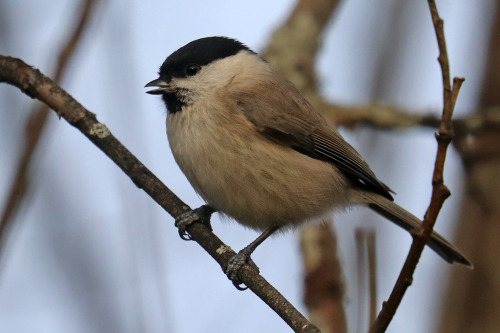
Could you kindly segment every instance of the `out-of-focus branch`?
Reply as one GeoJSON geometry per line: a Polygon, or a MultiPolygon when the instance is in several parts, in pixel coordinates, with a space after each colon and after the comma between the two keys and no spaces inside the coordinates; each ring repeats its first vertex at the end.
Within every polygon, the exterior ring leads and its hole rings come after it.
{"type": "MultiPolygon", "coordinates": [[[[292,82],[308,97],[317,95],[317,81],[315,69],[315,58],[321,43],[322,34],[334,11],[338,4],[338,0],[299,0],[287,21],[274,32],[266,49],[262,52],[262,56],[269,62],[272,67],[284,75],[292,82]]],[[[304,226],[301,233],[301,245],[305,270],[304,298],[312,321],[320,327],[323,332],[347,332],[346,319],[343,307],[344,285],[342,281],[342,270],[336,254],[336,241],[334,233],[327,225],[304,226]]]]}
{"type": "Polygon", "coordinates": [[[454,122],[454,126],[457,138],[454,140],[454,144],[461,156],[466,166],[470,166],[472,163],[485,162],[489,160],[496,159],[500,156],[500,145],[498,144],[500,135],[500,107],[495,107],[485,108],[475,113],[466,119],[460,121],[454,122]],[[482,138],[479,141],[478,136],[482,138]]]}
{"type": "Polygon", "coordinates": [[[345,312],[343,306],[343,299],[345,291],[343,280],[342,272],[337,253],[337,239],[329,224],[325,224],[315,225],[303,228],[301,234],[301,247],[303,259],[305,276],[304,300],[309,312],[311,320],[320,328],[323,333],[333,332],[338,333],[347,332],[347,328],[345,312]]]}
{"type": "Polygon", "coordinates": [[[497,332],[500,325],[500,317],[497,312],[500,307],[500,261],[496,260],[500,249],[500,176],[500,127],[486,125],[496,118],[496,124],[500,122],[500,46],[500,7],[497,3],[493,13],[488,13],[493,19],[484,66],[485,70],[481,85],[482,89],[478,102],[480,108],[470,119],[476,119],[476,130],[464,133],[456,126],[456,136],[452,143],[462,159],[464,166],[464,181],[463,198],[461,199],[456,231],[456,240],[474,263],[474,272],[469,272],[455,266],[449,274],[443,303],[437,316],[440,323],[434,331],[442,333],[454,333],[497,332]]]}
{"type": "Polygon", "coordinates": [[[331,124],[348,128],[353,128],[360,126],[394,130],[399,129],[404,129],[414,127],[421,127],[438,128],[440,121],[432,112],[422,114],[408,110],[404,110],[385,104],[375,104],[360,106],[342,106],[333,104],[322,99],[317,96],[313,96],[311,101],[322,113],[331,124]]]}
{"type": "MultiPolygon", "coordinates": [[[[362,229],[355,229],[356,258],[357,264],[356,270],[357,276],[357,313],[356,322],[357,326],[356,331],[359,332],[364,331],[363,327],[365,318],[363,316],[363,307],[366,294],[365,277],[367,269],[366,266],[366,255],[365,247],[366,243],[365,240],[366,232],[362,229]]],[[[368,322],[368,327],[372,323],[368,322]]]]}
{"type": "Polygon", "coordinates": [[[273,68],[287,77],[303,93],[307,95],[317,93],[317,82],[315,68],[315,61],[316,55],[321,43],[321,38],[323,31],[327,24],[338,3],[338,0],[300,0],[297,4],[287,21],[273,33],[266,49],[261,53],[262,57],[268,61],[273,68]]]}
{"type": "MultiPolygon", "coordinates": [[[[8,233],[11,228],[17,210],[21,204],[29,186],[28,173],[33,160],[33,155],[37,147],[45,126],[49,112],[47,105],[36,103],[28,120],[25,129],[25,138],[22,152],[17,163],[16,173],[3,208],[0,223],[0,256],[3,252],[8,233]]],[[[63,47],[59,55],[57,65],[54,76],[54,81],[58,83],[61,79],[70,60],[75,51],[88,24],[92,15],[96,0],[82,0],[78,12],[79,18],[74,28],[63,47]]]]}
{"type": "MultiPolygon", "coordinates": [[[[274,32],[267,46],[261,54],[274,68],[288,78],[326,118],[331,124],[351,128],[358,126],[363,126],[386,129],[404,129],[414,127],[427,127],[437,129],[440,125],[440,119],[435,115],[437,110],[428,110],[424,113],[402,109],[386,104],[375,104],[355,106],[338,105],[328,101],[318,93],[317,78],[315,70],[315,60],[317,52],[321,44],[321,36],[329,20],[338,4],[338,0],[300,0],[287,21],[274,32]]],[[[484,126],[493,126],[500,131],[500,120],[487,116],[483,112],[479,112],[473,119],[465,118],[453,122],[457,130],[466,133],[479,125],[484,126]]]]}
{"type": "Polygon", "coordinates": [[[369,231],[361,229],[356,229],[355,234],[357,260],[358,302],[357,331],[362,331],[364,330],[366,318],[362,317],[363,311],[361,310],[364,306],[364,301],[366,298],[366,277],[368,281],[369,301],[369,318],[367,326],[374,322],[377,314],[377,281],[376,258],[375,236],[375,232],[372,230],[369,231]]]}
{"type": "Polygon", "coordinates": [[[374,322],[376,318],[377,314],[377,275],[376,262],[376,248],[375,244],[376,242],[376,238],[375,231],[367,232],[366,239],[367,254],[368,260],[369,284],[370,297],[369,302],[369,313],[370,323],[374,322]]]}
{"type": "Polygon", "coordinates": [[[388,301],[384,303],[383,307],[371,329],[371,332],[385,332],[392,319],[396,312],[407,289],[411,284],[413,279],[413,275],[424,248],[431,235],[435,222],[444,202],[450,195],[449,189],[444,185],[443,174],[445,160],[448,146],[454,136],[454,132],[452,122],[452,117],[456,101],[461,85],[464,79],[455,77],[451,86],[449,63],[443,26],[443,21],[439,16],[434,0],[428,0],[431,15],[439,47],[439,55],[438,60],[441,66],[443,85],[443,109],[441,123],[439,127],[439,131],[436,136],[438,146],[432,182],[433,187],[431,201],[424,218],[422,226],[419,229],[412,232],[413,240],[409,253],[388,301]]]}
{"type": "MultiPolygon", "coordinates": [[[[97,120],[95,115],[87,110],[67,93],[51,80],[32,67],[17,59],[0,55],[0,82],[6,82],[19,88],[30,97],[38,99],[46,104],[72,125],[78,129],[110,158],[129,176],[136,186],[144,190],[154,200],[170,214],[175,217],[189,210],[189,206],[184,203],[111,134],[108,128],[97,120]]],[[[307,333],[318,332],[318,329],[303,316],[272,286],[249,265],[244,265],[239,272],[239,277],[242,282],[276,312],[294,331],[307,333]]],[[[196,222],[190,225],[187,229],[193,240],[200,244],[221,266],[225,270],[230,258],[236,254],[230,247],[226,245],[203,223],[196,222]]],[[[262,331],[266,331],[265,326],[262,331]]]]}
{"type": "Polygon", "coordinates": [[[344,106],[334,104],[326,100],[318,93],[317,78],[315,67],[315,60],[317,52],[321,44],[321,36],[329,20],[338,4],[338,0],[300,0],[287,21],[274,32],[266,49],[261,53],[262,57],[268,61],[272,67],[289,79],[325,117],[332,124],[352,128],[358,125],[390,129],[395,129],[419,126],[438,128],[440,120],[430,113],[423,115],[395,108],[388,105],[344,106]]]}

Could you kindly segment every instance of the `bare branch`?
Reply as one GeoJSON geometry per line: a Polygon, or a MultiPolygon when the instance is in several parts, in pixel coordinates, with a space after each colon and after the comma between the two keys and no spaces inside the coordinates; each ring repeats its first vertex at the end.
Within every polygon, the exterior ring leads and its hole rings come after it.
{"type": "Polygon", "coordinates": [[[366,242],[368,262],[369,280],[370,300],[369,298],[370,306],[370,323],[374,322],[376,318],[377,314],[377,281],[376,258],[376,238],[375,231],[371,231],[367,232],[366,237],[366,242]]]}
{"type": "Polygon", "coordinates": [[[369,303],[369,316],[368,327],[373,321],[374,323],[377,313],[377,282],[376,259],[375,232],[372,230],[365,230],[358,227],[355,232],[357,264],[357,276],[358,302],[357,331],[360,331],[364,324],[366,318],[362,317],[364,302],[366,293],[366,277],[368,281],[369,303]]]}
{"type": "Polygon", "coordinates": [[[391,130],[404,129],[414,127],[421,127],[438,128],[440,121],[431,111],[424,114],[420,114],[409,110],[402,110],[387,104],[380,104],[374,103],[369,105],[359,106],[340,106],[328,102],[317,96],[309,96],[309,99],[331,124],[348,128],[353,128],[357,126],[363,126],[391,130]]]}
{"type": "Polygon", "coordinates": [[[314,64],[316,55],[321,43],[321,39],[322,33],[328,22],[338,3],[338,0],[300,0],[297,4],[287,21],[273,33],[267,48],[261,53],[262,57],[268,61],[272,66],[276,70],[284,75],[292,82],[308,97],[309,94],[315,94],[317,90],[316,75],[314,64]]]}
{"type": "Polygon", "coordinates": [[[453,141],[454,145],[459,152],[466,166],[470,166],[471,163],[476,163],[480,161],[489,161],[497,159],[500,154],[500,145],[496,144],[500,142],[499,138],[500,128],[500,107],[493,107],[484,109],[461,121],[454,122],[456,137],[453,141]]]}
{"type": "Polygon", "coordinates": [[[312,225],[302,229],[301,236],[301,250],[303,258],[305,278],[304,285],[304,301],[308,309],[311,320],[319,326],[324,333],[333,332],[340,333],[347,332],[346,316],[343,306],[343,301],[345,290],[341,266],[338,258],[337,241],[335,234],[330,227],[331,223],[323,222],[325,223],[312,225]]]}
{"type": "Polygon", "coordinates": [[[432,181],[433,186],[431,200],[425,215],[422,226],[417,230],[412,230],[413,241],[409,253],[388,301],[383,304],[383,307],[370,331],[378,333],[385,332],[396,312],[407,289],[411,284],[413,279],[413,275],[424,248],[431,234],[439,213],[445,200],[450,196],[450,192],[444,184],[443,175],[444,165],[448,146],[454,136],[454,132],[452,122],[452,117],[455,104],[461,85],[464,79],[456,77],[453,81],[453,87],[451,88],[449,63],[443,26],[443,21],[439,16],[434,0],[428,0],[428,2],[439,48],[439,55],[438,60],[441,66],[443,85],[443,111],[439,131],[436,135],[438,147],[432,181]]]}
{"type": "MultiPolygon", "coordinates": [[[[61,117],[78,129],[110,158],[129,176],[136,186],[142,189],[172,216],[176,217],[191,209],[184,203],[111,134],[108,128],[97,120],[95,114],[91,113],[51,80],[35,69],[18,59],[0,55],[0,82],[6,82],[20,88],[24,93],[45,103],[61,117]]],[[[267,304],[289,325],[297,332],[318,332],[317,328],[313,325],[301,314],[272,286],[250,266],[246,265],[239,271],[239,277],[243,283],[267,304]]],[[[231,248],[223,243],[208,227],[201,223],[195,222],[187,228],[191,237],[207,251],[221,266],[225,270],[229,260],[235,253],[231,248]]]]}

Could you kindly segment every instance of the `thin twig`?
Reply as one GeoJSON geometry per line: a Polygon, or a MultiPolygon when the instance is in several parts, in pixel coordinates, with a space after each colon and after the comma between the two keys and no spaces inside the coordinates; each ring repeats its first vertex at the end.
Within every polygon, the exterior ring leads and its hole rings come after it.
{"type": "Polygon", "coordinates": [[[366,253],[365,249],[366,245],[366,231],[358,227],[355,231],[356,257],[357,265],[356,269],[357,277],[357,312],[356,323],[357,325],[356,332],[360,332],[364,331],[365,323],[364,312],[365,297],[367,293],[366,288],[365,278],[367,270],[366,261],[366,253]]]}
{"type": "MultiPolygon", "coordinates": [[[[49,112],[49,108],[44,104],[36,103],[26,124],[24,146],[16,167],[16,173],[4,206],[0,220],[0,256],[3,252],[8,233],[12,226],[16,213],[24,198],[29,186],[28,173],[33,160],[33,156],[39,142],[45,126],[49,112]]],[[[57,67],[54,76],[54,81],[58,83],[61,79],[73,54],[78,45],[91,17],[96,0],[83,0],[78,8],[79,14],[79,18],[73,30],[64,46],[62,48],[58,58],[57,67]]]]}
{"type": "Polygon", "coordinates": [[[377,312],[377,287],[376,250],[376,235],[374,230],[366,232],[366,243],[368,263],[369,285],[369,292],[370,296],[369,301],[369,323],[373,323],[376,318],[377,312]]]}
{"type": "MultiPolygon", "coordinates": [[[[35,69],[18,59],[0,55],[0,82],[6,82],[20,88],[24,93],[45,103],[61,117],[78,129],[110,158],[129,176],[136,186],[142,189],[172,216],[176,217],[191,209],[184,203],[111,134],[108,128],[97,120],[95,115],[87,110],[54,82],[35,69]]],[[[313,325],[298,311],[271,285],[255,270],[246,264],[239,272],[239,277],[242,282],[268,305],[291,327],[297,332],[318,332],[317,328],[313,325]]],[[[192,238],[204,248],[221,266],[225,270],[229,260],[235,253],[231,248],[223,243],[208,227],[201,223],[194,223],[188,227],[188,231],[192,238]]]]}
{"type": "Polygon", "coordinates": [[[369,315],[368,326],[375,321],[377,310],[377,281],[376,260],[375,233],[372,229],[368,231],[360,228],[355,231],[357,262],[357,278],[358,282],[357,286],[358,290],[358,314],[357,318],[358,332],[364,330],[366,319],[364,316],[364,311],[361,311],[364,307],[366,291],[366,281],[368,281],[369,304],[368,305],[369,315]]]}
{"type": "Polygon", "coordinates": [[[413,279],[413,275],[424,248],[431,235],[435,222],[445,200],[450,196],[450,192],[444,184],[443,175],[444,165],[448,146],[454,136],[452,121],[452,117],[455,104],[461,85],[464,80],[463,78],[454,78],[452,88],[450,80],[450,72],[443,26],[443,21],[439,16],[435,2],[432,0],[428,0],[431,15],[438,43],[439,51],[439,55],[438,60],[441,67],[443,84],[443,110],[441,122],[436,138],[438,146],[435,165],[432,180],[433,187],[432,192],[431,201],[427,210],[421,227],[417,230],[412,231],[413,241],[409,253],[388,301],[383,304],[383,307],[378,316],[370,331],[373,333],[385,332],[396,312],[407,289],[411,284],[413,279]]]}

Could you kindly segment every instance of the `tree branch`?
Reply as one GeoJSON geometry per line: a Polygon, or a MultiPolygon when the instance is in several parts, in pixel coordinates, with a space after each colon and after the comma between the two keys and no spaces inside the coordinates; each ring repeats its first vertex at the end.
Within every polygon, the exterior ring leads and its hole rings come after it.
{"type": "Polygon", "coordinates": [[[389,298],[385,303],[370,331],[374,333],[385,332],[396,312],[406,291],[411,284],[413,279],[413,275],[424,248],[431,235],[434,226],[439,213],[445,201],[450,195],[449,189],[444,185],[443,170],[448,146],[454,136],[454,132],[452,122],[452,117],[456,100],[462,83],[464,78],[454,78],[452,88],[450,80],[450,72],[443,26],[443,21],[439,16],[434,0],[428,0],[429,7],[438,43],[439,51],[439,55],[438,60],[441,67],[443,86],[443,107],[442,118],[436,138],[438,145],[434,170],[432,180],[433,189],[430,203],[425,215],[422,226],[417,230],[412,230],[413,241],[409,253],[394,287],[389,298]]]}
{"type": "Polygon", "coordinates": [[[317,95],[308,97],[311,101],[330,123],[352,129],[358,126],[363,126],[381,129],[391,130],[404,129],[414,127],[426,127],[438,129],[440,121],[431,111],[422,114],[406,110],[399,109],[390,105],[373,103],[373,104],[361,106],[341,106],[328,102],[317,95]]]}
{"type": "Polygon", "coordinates": [[[377,314],[377,282],[376,259],[376,247],[375,242],[376,240],[375,231],[358,228],[355,231],[357,266],[357,287],[358,291],[357,310],[357,331],[363,330],[365,318],[361,317],[364,300],[366,299],[366,293],[370,294],[368,303],[369,315],[367,327],[369,327],[372,322],[374,322],[377,314]],[[365,287],[366,283],[367,279],[368,288],[365,287]]]}
{"type": "Polygon", "coordinates": [[[323,31],[327,24],[339,1],[337,0],[299,0],[288,20],[273,33],[266,49],[261,53],[262,57],[268,61],[274,69],[281,73],[291,81],[307,98],[311,94],[316,94],[317,88],[317,78],[315,70],[315,60],[317,52],[321,44],[321,38],[323,31]]]}
{"type": "Polygon", "coordinates": [[[321,328],[322,332],[329,332],[342,333],[347,332],[347,322],[343,302],[345,291],[345,286],[340,261],[338,257],[337,242],[336,236],[331,227],[332,221],[325,220],[323,223],[304,227],[301,232],[301,241],[300,245],[303,259],[304,273],[304,301],[307,307],[311,320],[321,328]]]}
{"type": "MultiPolygon", "coordinates": [[[[18,59],[0,55],[0,82],[5,82],[20,88],[24,93],[45,103],[61,117],[78,129],[120,167],[127,174],[137,187],[142,189],[174,218],[191,209],[167,187],[128,150],[114,137],[106,126],[98,121],[95,115],[86,109],[72,97],[51,80],[35,69],[18,59]]],[[[268,305],[296,332],[318,332],[317,328],[313,325],[301,314],[271,285],[250,266],[246,265],[239,271],[239,277],[243,283],[268,305]]],[[[231,248],[223,243],[208,227],[201,223],[196,222],[188,227],[188,231],[192,238],[199,244],[219,263],[223,270],[227,267],[228,261],[235,253],[231,248]]]]}

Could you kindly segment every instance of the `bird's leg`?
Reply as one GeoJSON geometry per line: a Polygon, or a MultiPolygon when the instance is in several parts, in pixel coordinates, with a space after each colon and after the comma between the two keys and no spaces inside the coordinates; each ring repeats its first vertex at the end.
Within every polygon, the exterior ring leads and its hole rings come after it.
{"type": "Polygon", "coordinates": [[[199,221],[208,226],[212,230],[210,221],[211,215],[216,211],[211,206],[207,205],[202,206],[197,208],[186,212],[182,214],[175,219],[175,225],[178,229],[180,237],[184,240],[191,240],[191,236],[187,233],[186,228],[195,221],[199,221]]]}
{"type": "Polygon", "coordinates": [[[233,283],[237,289],[242,290],[248,289],[245,287],[241,287],[241,283],[238,278],[238,273],[240,269],[243,265],[248,264],[255,268],[258,272],[259,270],[255,264],[250,257],[251,255],[259,245],[276,231],[280,228],[277,226],[272,226],[267,229],[252,242],[247,246],[238,252],[237,254],[230,258],[226,271],[226,274],[233,283]]]}

